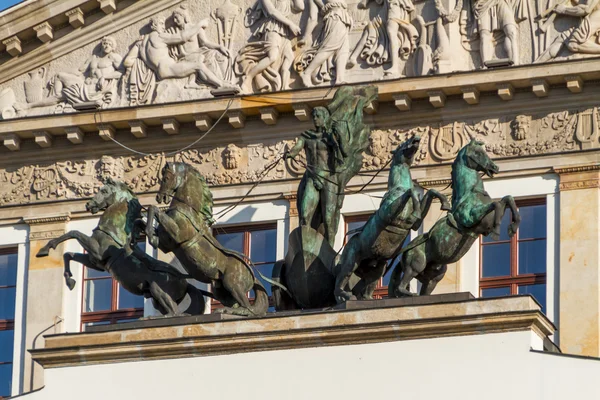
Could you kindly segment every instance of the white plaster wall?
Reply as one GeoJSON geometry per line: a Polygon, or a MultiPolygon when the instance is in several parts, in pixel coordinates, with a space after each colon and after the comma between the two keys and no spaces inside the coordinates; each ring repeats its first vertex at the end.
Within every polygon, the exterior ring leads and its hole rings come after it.
{"type": "Polygon", "coordinates": [[[15,300],[13,359],[12,392],[12,396],[22,392],[22,363],[24,359],[26,350],[24,345],[25,339],[25,319],[27,292],[27,272],[29,247],[28,243],[29,229],[29,225],[17,225],[13,226],[0,227],[0,248],[17,247],[17,274],[15,300]]]}
{"type": "Polygon", "coordinates": [[[572,398],[600,399],[600,389],[595,380],[600,373],[600,361],[532,353],[529,348],[539,348],[542,339],[530,332],[503,333],[370,344],[286,350],[173,360],[160,360],[46,370],[46,388],[25,398],[36,400],[78,400],[85,396],[86,400],[125,399],[180,399],[201,397],[211,399],[280,399],[293,400],[345,398],[350,399],[388,398],[447,400],[460,399],[537,399],[544,400],[572,398]]]}

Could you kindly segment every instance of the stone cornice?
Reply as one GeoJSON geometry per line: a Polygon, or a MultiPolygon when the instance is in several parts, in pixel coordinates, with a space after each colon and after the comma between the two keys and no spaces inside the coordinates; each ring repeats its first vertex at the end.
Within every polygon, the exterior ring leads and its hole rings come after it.
{"type": "Polygon", "coordinates": [[[596,171],[600,171],[600,164],[597,164],[593,165],[586,165],[578,166],[562,167],[554,168],[554,170],[558,175],[573,173],[589,172],[596,171]]]}
{"type": "Polygon", "coordinates": [[[247,319],[132,329],[127,330],[125,326],[118,331],[59,335],[46,337],[45,349],[30,350],[34,360],[46,368],[145,360],[220,355],[243,352],[371,343],[463,335],[518,331],[532,331],[544,338],[553,333],[555,329],[549,320],[541,313],[539,304],[527,296],[483,300],[479,299],[424,305],[411,305],[368,309],[338,310],[282,316],[271,314],[268,318],[247,319]]]}
{"type": "Polygon", "coordinates": [[[66,222],[70,221],[70,214],[64,214],[62,215],[50,216],[31,218],[27,217],[23,218],[23,222],[31,226],[34,225],[42,225],[62,222],[66,222]]]}

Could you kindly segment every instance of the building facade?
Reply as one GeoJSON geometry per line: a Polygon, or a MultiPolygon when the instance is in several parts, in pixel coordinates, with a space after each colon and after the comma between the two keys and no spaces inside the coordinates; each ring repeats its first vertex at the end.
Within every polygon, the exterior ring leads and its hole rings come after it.
{"type": "MultiPolygon", "coordinates": [[[[43,371],[27,350],[43,348],[45,334],[84,332],[87,326],[121,323],[156,314],[151,303],[126,292],[109,275],[71,264],[76,286],[72,291],[65,285],[63,253],[84,250],[75,240],[59,245],[46,259],[35,256],[48,240],[74,230],[90,235],[99,219],[86,211],[85,204],[108,177],[128,183],[143,205],[155,204],[161,169],[167,161],[182,161],[194,166],[209,182],[215,201],[213,234],[226,247],[246,253],[266,276],[285,254],[289,232],[298,226],[297,187],[304,170],[303,161],[281,160],[263,177],[265,168],[277,160],[301,132],[312,127],[311,110],[330,101],[337,85],[376,84],[380,97],[364,109],[372,131],[361,174],[350,180],[336,240],[337,251],[378,207],[387,184],[387,164],[392,150],[409,137],[419,134],[423,140],[411,172],[421,191],[434,188],[450,195],[450,167],[459,149],[472,140],[482,141],[502,172],[485,183],[485,189],[495,200],[513,194],[522,216],[521,228],[514,238],[506,236],[507,213],[499,240],[480,238],[461,261],[451,266],[434,293],[470,292],[478,297],[531,294],[557,329],[552,338],[565,354],[600,357],[600,176],[599,15],[596,9],[584,4],[566,6],[529,0],[512,3],[504,0],[368,1],[242,0],[211,1],[195,0],[28,0],[1,13],[0,42],[0,278],[0,397],[30,392],[45,385],[43,371]]],[[[435,202],[421,227],[412,237],[429,230],[443,213],[435,202]]],[[[142,241],[138,244],[148,254],[176,265],[177,260],[142,241]]],[[[384,277],[375,295],[385,297],[388,277],[384,277]]]]}

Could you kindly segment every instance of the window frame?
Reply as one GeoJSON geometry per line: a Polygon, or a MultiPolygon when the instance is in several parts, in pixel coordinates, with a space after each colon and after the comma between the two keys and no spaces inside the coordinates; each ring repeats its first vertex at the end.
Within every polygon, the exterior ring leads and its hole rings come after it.
{"type": "MultiPolygon", "coordinates": [[[[251,232],[266,230],[273,230],[277,233],[277,221],[270,222],[266,221],[256,223],[228,225],[229,224],[216,224],[212,226],[212,233],[216,240],[216,235],[223,234],[244,233],[242,241],[243,253],[250,260],[251,232]]],[[[275,264],[277,261],[277,243],[274,243],[275,247],[275,259],[271,262],[267,261],[263,262],[253,262],[254,265],[258,267],[268,264],[275,264]]],[[[211,299],[211,312],[224,306],[221,303],[215,299],[211,299]]],[[[274,307],[274,302],[272,296],[269,296],[269,307],[274,307]]],[[[252,304],[255,298],[249,297],[252,304]]]]}
{"type": "MultiPolygon", "coordinates": [[[[546,234],[544,238],[535,238],[519,239],[519,232],[508,240],[484,243],[481,235],[479,239],[479,275],[479,288],[478,292],[480,298],[482,295],[482,291],[486,289],[502,288],[506,287],[510,287],[510,295],[519,295],[518,290],[520,286],[543,284],[547,285],[548,277],[548,267],[546,264],[546,272],[542,273],[535,273],[519,274],[519,243],[523,242],[545,240],[546,244],[546,252],[548,247],[548,221],[546,221],[546,234]],[[483,251],[484,247],[492,244],[506,244],[510,244],[510,275],[506,276],[489,277],[483,278],[483,251]]],[[[546,216],[548,206],[546,197],[540,197],[524,199],[516,199],[517,208],[544,205],[546,208],[546,216]]],[[[548,297],[545,302],[548,303],[548,297]]]]}
{"type": "MultiPolygon", "coordinates": [[[[14,339],[16,333],[15,330],[15,318],[17,318],[16,312],[17,306],[16,302],[17,298],[17,290],[19,263],[19,246],[8,246],[6,247],[0,247],[0,255],[14,254],[17,256],[16,269],[16,277],[14,285],[6,285],[0,286],[0,290],[14,288],[15,290],[15,309],[13,319],[0,319],[0,331],[13,331],[13,342],[12,346],[14,351],[15,342],[14,339]]],[[[9,361],[0,361],[0,365],[11,365],[11,380],[10,384],[11,388],[14,380],[15,373],[14,366],[14,352],[13,355],[13,359],[9,361]]],[[[1,395],[0,394],[0,399],[6,398],[1,395]]],[[[14,393],[14,387],[10,391],[14,393]]],[[[9,398],[13,393],[9,393],[9,398]]]]}

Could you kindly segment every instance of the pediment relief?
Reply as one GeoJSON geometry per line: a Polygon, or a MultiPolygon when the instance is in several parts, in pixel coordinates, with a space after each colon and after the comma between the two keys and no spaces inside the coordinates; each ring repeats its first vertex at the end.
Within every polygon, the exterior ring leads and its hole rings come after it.
{"type": "Polygon", "coordinates": [[[63,13],[42,22],[37,14],[31,17],[31,25],[14,23],[23,31],[2,40],[5,51],[0,56],[0,112],[3,119],[18,117],[75,112],[82,109],[105,109],[192,100],[237,94],[249,94],[337,84],[391,79],[512,65],[521,65],[564,58],[589,57],[599,54],[598,35],[600,24],[598,10],[578,6],[546,9],[533,0],[469,0],[428,2],[405,0],[154,0],[151,7],[144,1],[93,0],[100,12],[86,14],[87,1],[68,0],[64,3],[48,2],[47,9],[63,13]],[[11,59],[9,48],[20,35],[39,46],[11,59]]]}

